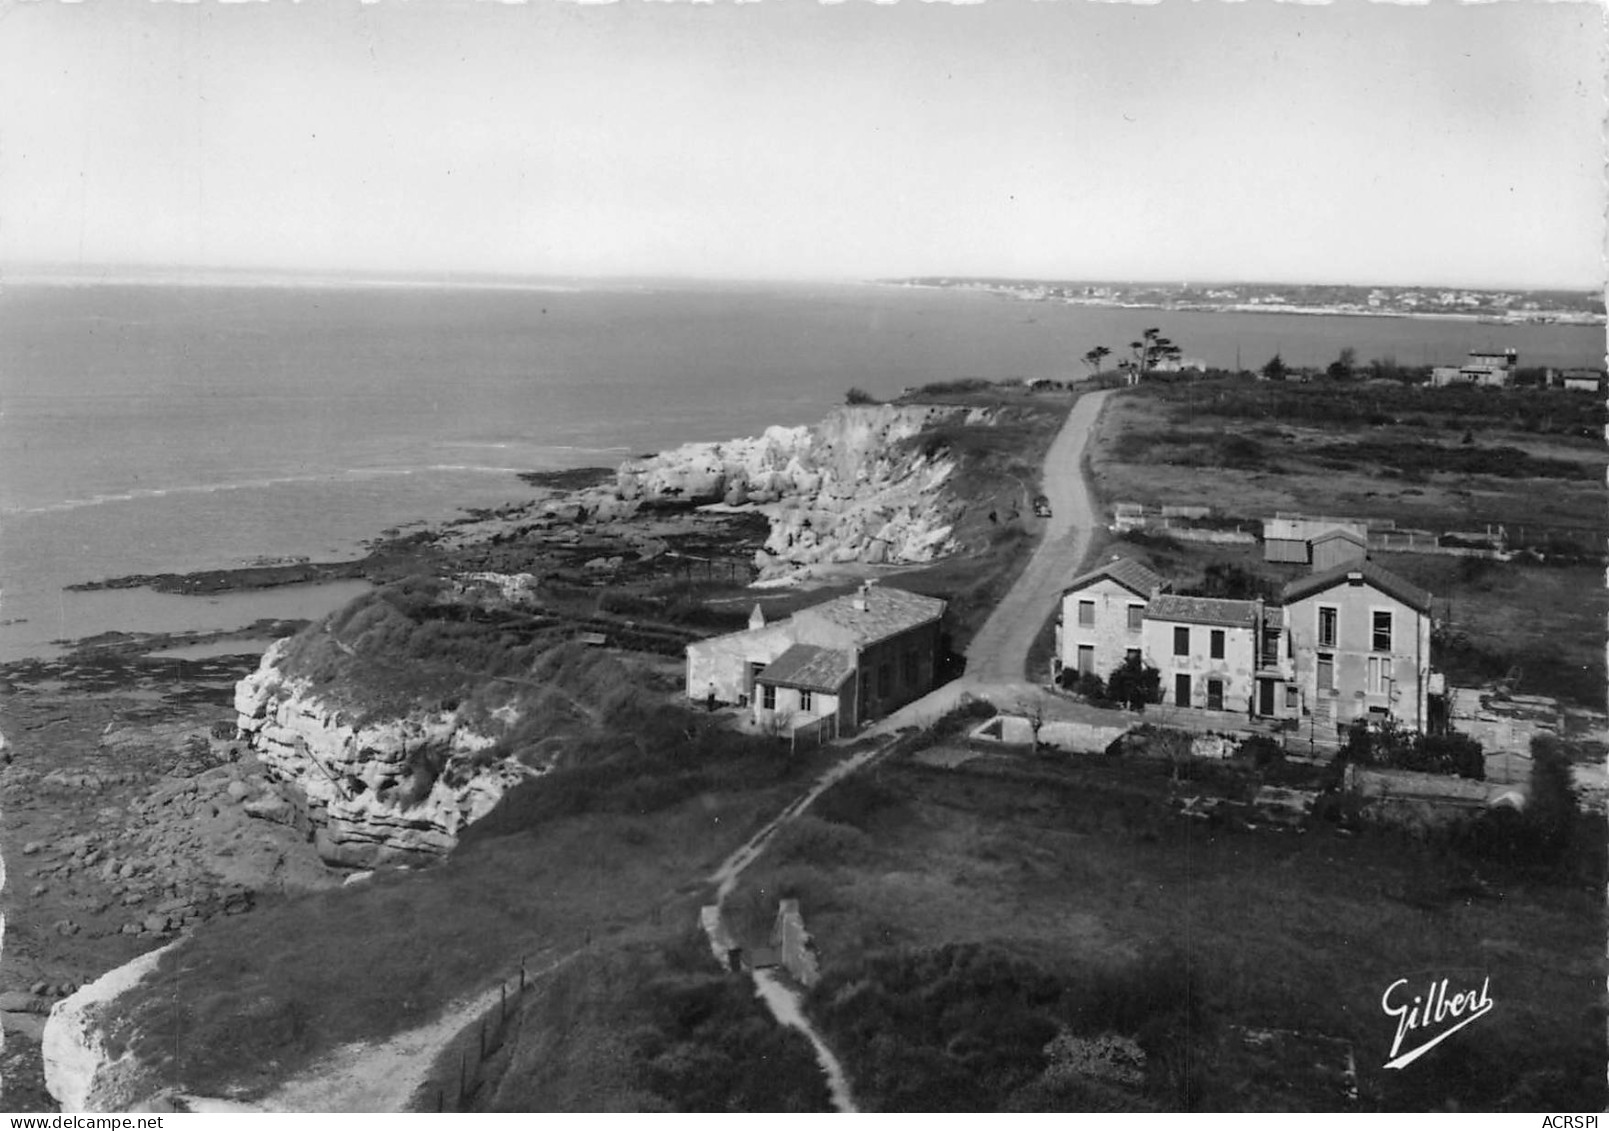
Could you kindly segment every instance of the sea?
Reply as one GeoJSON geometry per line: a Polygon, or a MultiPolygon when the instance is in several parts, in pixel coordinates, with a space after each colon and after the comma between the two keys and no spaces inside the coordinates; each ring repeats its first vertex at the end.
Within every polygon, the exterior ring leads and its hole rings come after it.
{"type": "Polygon", "coordinates": [[[383,532],[533,497],[518,472],[608,465],[687,442],[755,435],[769,425],[813,423],[841,402],[851,386],[883,398],[910,386],[968,377],[1070,380],[1085,372],[1078,359],[1096,344],[1122,350],[1148,326],[1212,365],[1258,367],[1277,351],[1289,365],[1325,365],[1347,346],[1362,360],[1388,356],[1404,364],[1459,363],[1471,349],[1517,348],[1523,365],[1601,366],[1606,342],[1601,326],[1491,325],[1460,320],[1156,311],[1026,302],[973,291],[864,284],[761,284],[559,280],[514,284],[258,280],[146,281],[0,281],[0,662],[58,653],[63,643],[105,633],[236,629],[263,617],[321,616],[363,590],[360,581],[201,597],[162,595],[144,589],[74,592],[67,585],[133,574],[194,571],[303,557],[330,560],[353,557],[383,532]]]}

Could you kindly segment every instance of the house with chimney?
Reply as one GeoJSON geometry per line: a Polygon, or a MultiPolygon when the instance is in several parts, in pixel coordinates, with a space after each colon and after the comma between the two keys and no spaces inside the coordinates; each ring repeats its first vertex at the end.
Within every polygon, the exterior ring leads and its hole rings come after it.
{"type": "MultiPolygon", "coordinates": [[[[1431,595],[1357,553],[1284,586],[1279,603],[1172,594],[1165,580],[1137,562],[1119,558],[1075,579],[1064,592],[1057,630],[1056,676],[1066,684],[1065,672],[1090,672],[1107,679],[1131,654],[1159,672],[1161,701],[1180,708],[1237,713],[1250,719],[1307,720],[1328,735],[1356,720],[1394,719],[1412,729],[1425,730],[1433,675],[1430,663],[1431,595]]],[[[1337,539],[1336,554],[1354,546],[1350,539],[1337,539]]]]}
{"type": "Polygon", "coordinates": [[[747,629],[687,645],[686,694],[694,701],[744,706],[757,726],[789,735],[806,726],[827,737],[850,733],[927,693],[937,684],[944,600],[866,581],[856,592],[798,611],[786,620],[769,625],[757,605],[747,629]]]}
{"type": "Polygon", "coordinates": [[[1072,579],[1063,590],[1056,630],[1053,676],[1059,679],[1064,670],[1108,677],[1131,653],[1140,654],[1143,648],[1143,619],[1147,602],[1168,586],[1164,579],[1133,559],[1119,557],[1072,579]]]}

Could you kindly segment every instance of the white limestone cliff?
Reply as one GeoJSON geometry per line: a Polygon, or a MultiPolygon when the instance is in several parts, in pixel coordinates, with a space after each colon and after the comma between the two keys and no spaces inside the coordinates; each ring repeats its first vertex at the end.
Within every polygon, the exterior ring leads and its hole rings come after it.
{"type": "Polygon", "coordinates": [[[272,779],[308,817],[320,855],[330,863],[353,867],[432,858],[449,853],[464,828],[490,811],[508,789],[538,772],[511,758],[488,759],[484,753],[496,738],[473,729],[454,711],[415,712],[401,718],[355,726],[344,712],[321,700],[308,683],[283,671],[284,647],[278,642],[266,652],[256,672],[237,683],[235,697],[239,728],[272,779]],[[439,772],[425,769],[426,761],[439,766],[439,772]]]}
{"type": "Polygon", "coordinates": [[[986,426],[994,420],[989,410],[943,405],[869,405],[840,407],[815,427],[769,427],[762,436],[717,443],[689,444],[647,459],[628,461],[619,468],[614,494],[627,502],[756,504],[771,521],[771,532],[757,562],[763,582],[820,562],[918,563],[930,561],[955,549],[951,537],[958,505],[941,491],[957,464],[941,449],[930,453],[902,443],[938,423],[986,426]]]}
{"type": "Polygon", "coordinates": [[[65,1113],[132,1111],[162,1087],[157,1077],[128,1050],[111,1047],[99,1021],[117,999],[154,971],[163,953],[181,944],[177,943],[148,952],[92,981],[54,1006],[44,1028],[41,1045],[45,1086],[65,1113]]]}

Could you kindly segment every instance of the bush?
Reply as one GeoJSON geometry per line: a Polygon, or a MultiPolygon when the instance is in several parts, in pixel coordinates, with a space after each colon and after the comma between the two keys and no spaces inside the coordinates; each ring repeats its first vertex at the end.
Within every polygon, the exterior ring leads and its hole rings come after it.
{"type": "Polygon", "coordinates": [[[1260,771],[1284,759],[1284,751],[1278,742],[1266,735],[1257,734],[1245,739],[1241,744],[1239,749],[1242,756],[1250,759],[1260,771]]]}
{"type": "Polygon", "coordinates": [[[1160,686],[1161,677],[1159,669],[1145,664],[1136,655],[1130,655],[1106,680],[1106,694],[1110,700],[1135,709],[1142,708],[1145,704],[1160,702],[1161,693],[1160,686]]]}
{"type": "Polygon", "coordinates": [[[874,405],[880,403],[877,399],[858,387],[851,387],[845,394],[845,403],[849,405],[874,405]]]}
{"type": "Polygon", "coordinates": [[[1100,677],[1092,672],[1076,673],[1076,677],[1072,681],[1070,689],[1076,694],[1092,702],[1103,702],[1106,698],[1106,687],[1100,677]]]}
{"type": "Polygon", "coordinates": [[[1453,731],[1434,736],[1423,736],[1388,718],[1383,723],[1372,724],[1363,719],[1354,720],[1346,730],[1346,740],[1340,755],[1341,760],[1361,765],[1464,777],[1475,780],[1485,780],[1484,752],[1480,743],[1469,736],[1453,731]]]}

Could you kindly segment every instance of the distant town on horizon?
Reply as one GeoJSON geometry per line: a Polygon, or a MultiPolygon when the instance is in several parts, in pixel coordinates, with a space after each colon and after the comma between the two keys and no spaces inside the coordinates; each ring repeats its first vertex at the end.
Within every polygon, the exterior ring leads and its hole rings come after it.
{"type": "Polygon", "coordinates": [[[1153,308],[1180,311],[1287,313],[1454,318],[1508,324],[1604,324],[1605,304],[1602,292],[1565,289],[1500,289],[1472,287],[1234,282],[1189,283],[1123,282],[959,276],[920,276],[879,281],[897,286],[978,290],[1020,300],[1055,302],[1077,305],[1153,308]]]}

